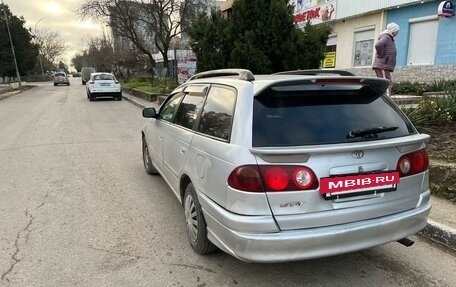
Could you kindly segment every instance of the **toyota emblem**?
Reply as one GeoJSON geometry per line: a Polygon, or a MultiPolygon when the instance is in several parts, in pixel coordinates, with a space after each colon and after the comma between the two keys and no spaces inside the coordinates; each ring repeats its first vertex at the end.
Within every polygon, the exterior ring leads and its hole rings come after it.
{"type": "Polygon", "coordinates": [[[364,155],[364,152],[360,150],[356,150],[358,151],[353,151],[351,154],[353,158],[357,159],[361,159],[364,155]]]}

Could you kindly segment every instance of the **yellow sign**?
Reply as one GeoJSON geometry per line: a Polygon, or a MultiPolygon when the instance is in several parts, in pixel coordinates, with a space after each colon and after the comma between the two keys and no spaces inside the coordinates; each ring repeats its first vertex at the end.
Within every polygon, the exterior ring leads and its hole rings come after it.
{"type": "Polygon", "coordinates": [[[325,57],[323,61],[323,68],[335,68],[336,54],[336,52],[326,52],[325,55],[325,57]]]}

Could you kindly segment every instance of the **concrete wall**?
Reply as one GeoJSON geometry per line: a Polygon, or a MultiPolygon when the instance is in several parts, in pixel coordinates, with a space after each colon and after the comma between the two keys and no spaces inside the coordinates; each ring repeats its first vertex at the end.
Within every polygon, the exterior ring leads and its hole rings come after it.
{"type": "Polygon", "coordinates": [[[347,69],[353,67],[354,47],[354,36],[356,30],[368,27],[375,27],[374,39],[382,30],[382,15],[381,11],[376,13],[368,14],[354,18],[339,21],[334,25],[333,30],[333,34],[338,36],[337,37],[336,64],[336,68],[341,69],[347,69]]]}
{"type": "Polygon", "coordinates": [[[390,8],[395,7],[401,7],[405,5],[421,3],[422,2],[427,2],[431,0],[427,0],[372,0],[368,1],[354,0],[338,0],[337,3],[337,8],[336,19],[341,19],[349,17],[357,16],[374,11],[379,11],[390,8]]]}
{"type": "Polygon", "coordinates": [[[439,65],[456,64],[456,55],[455,51],[456,43],[456,17],[446,19],[439,19],[439,32],[437,40],[437,46],[435,64],[439,65]]]}
{"type": "Polygon", "coordinates": [[[398,55],[397,56],[397,66],[407,66],[407,61],[409,46],[409,19],[419,18],[429,16],[436,15],[439,1],[435,1],[411,6],[407,6],[402,8],[389,10],[387,12],[387,23],[394,22],[398,24],[400,28],[399,36],[395,39],[398,55]]]}

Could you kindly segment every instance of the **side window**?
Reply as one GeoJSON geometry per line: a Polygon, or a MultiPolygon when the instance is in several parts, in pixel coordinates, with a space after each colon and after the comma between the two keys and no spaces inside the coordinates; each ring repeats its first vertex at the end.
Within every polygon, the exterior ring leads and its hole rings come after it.
{"type": "Polygon", "coordinates": [[[208,94],[206,103],[204,107],[198,131],[202,133],[228,141],[230,137],[232,121],[236,100],[236,93],[234,90],[222,87],[212,86],[208,94]]]}
{"type": "Polygon", "coordinates": [[[173,118],[173,116],[182,97],[183,97],[183,93],[178,93],[174,95],[162,106],[160,110],[159,119],[169,122],[171,122],[173,118]]]}
{"type": "Polygon", "coordinates": [[[193,92],[185,94],[184,98],[179,106],[174,121],[175,124],[182,126],[186,128],[193,129],[193,125],[195,124],[197,117],[202,107],[204,100],[205,95],[202,93],[193,92]]]}

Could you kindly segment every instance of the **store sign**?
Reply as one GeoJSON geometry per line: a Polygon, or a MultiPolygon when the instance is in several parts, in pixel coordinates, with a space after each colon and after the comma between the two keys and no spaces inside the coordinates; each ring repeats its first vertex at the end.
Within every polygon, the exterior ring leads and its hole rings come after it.
{"type": "Polygon", "coordinates": [[[438,16],[441,17],[450,18],[453,16],[454,12],[454,6],[452,2],[453,1],[443,1],[439,4],[438,11],[438,16]]]}
{"type": "Polygon", "coordinates": [[[325,68],[335,68],[336,60],[336,52],[326,52],[323,60],[322,67],[325,68]]]}
{"type": "Polygon", "coordinates": [[[328,0],[324,1],[318,0],[293,0],[289,2],[295,9],[294,10],[295,21],[299,26],[303,26],[308,22],[313,25],[322,23],[327,21],[334,20],[336,16],[336,2],[338,2],[334,0],[332,1],[328,0]]]}

